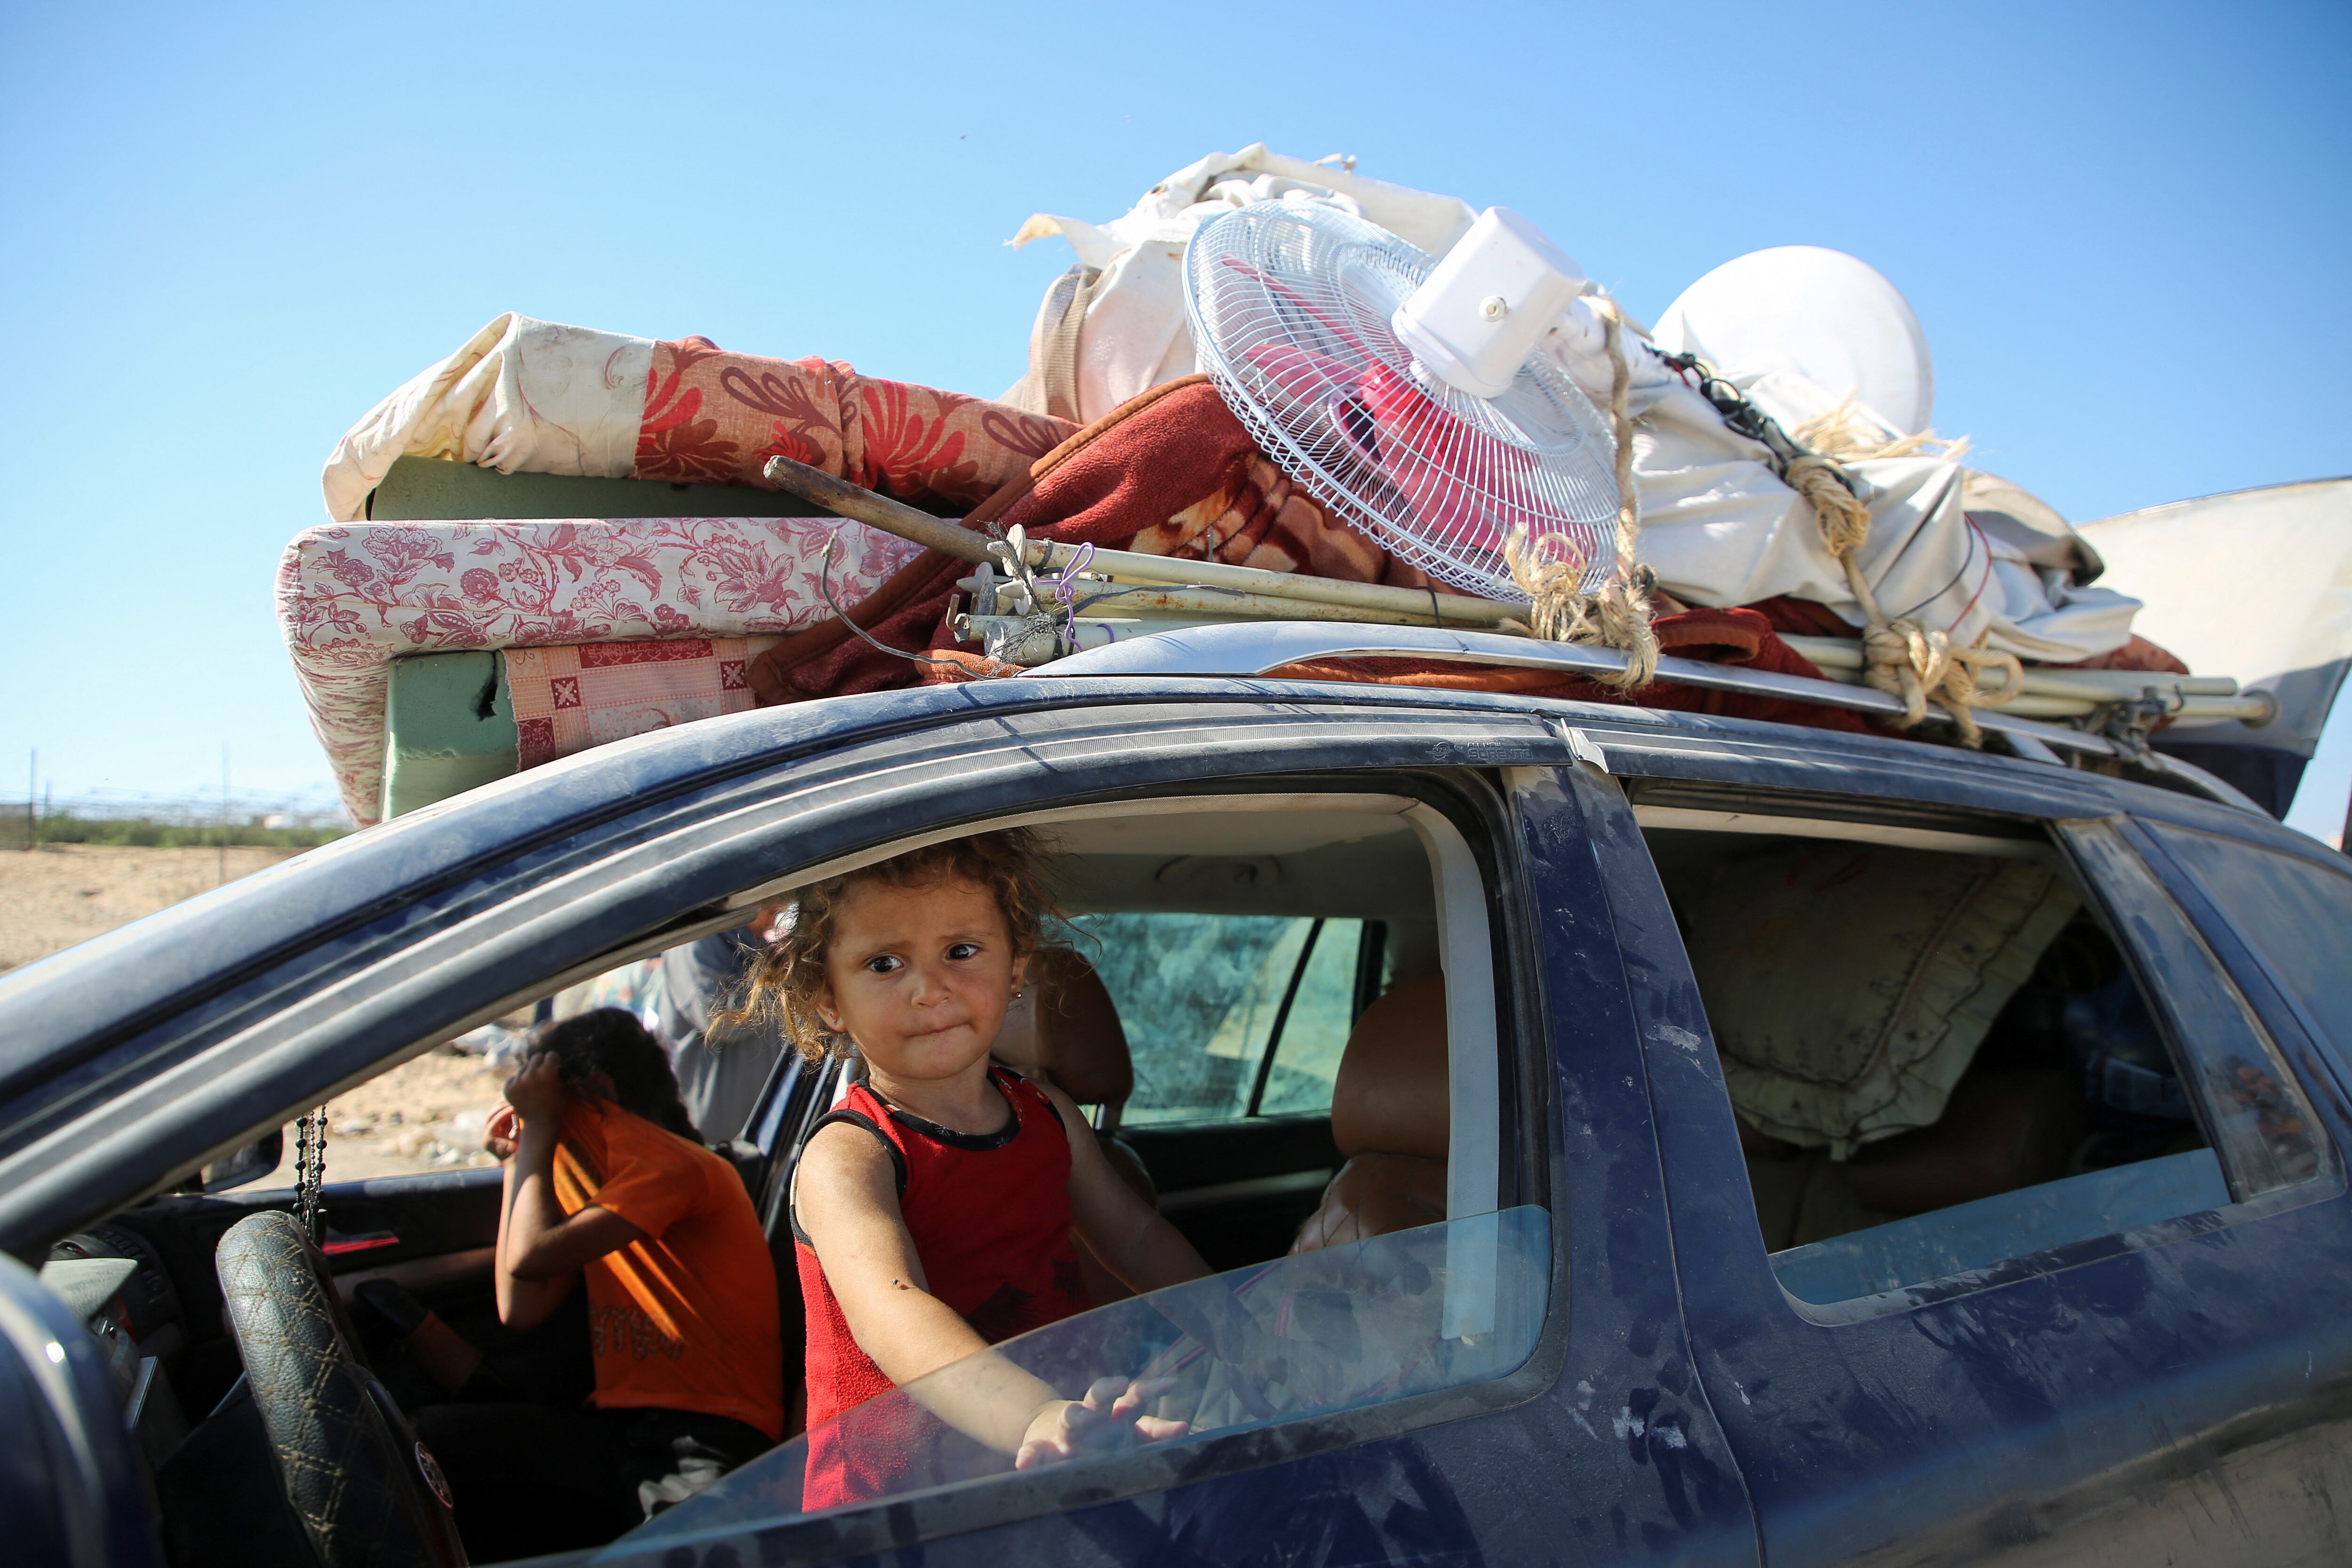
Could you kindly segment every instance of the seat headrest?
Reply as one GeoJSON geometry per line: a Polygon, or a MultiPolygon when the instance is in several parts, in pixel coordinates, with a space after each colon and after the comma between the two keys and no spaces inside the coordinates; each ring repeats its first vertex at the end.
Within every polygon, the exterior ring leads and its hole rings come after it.
{"type": "Polygon", "coordinates": [[[1372,1152],[1443,1159],[1448,1154],[1450,1121],[1445,994],[1442,975],[1400,984],[1368,1007],[1356,1022],[1342,1056],[1335,1085],[1332,1108],[1332,1135],[1344,1158],[1372,1152]]]}
{"type": "Polygon", "coordinates": [[[1133,1069],[1128,1042],[1113,1000],[1090,963],[1082,955],[1066,949],[1046,949],[1032,957],[1024,994],[1012,1005],[990,1054],[1018,1071],[1040,1074],[1080,1104],[1118,1107],[1133,1093],[1133,1069]]]}

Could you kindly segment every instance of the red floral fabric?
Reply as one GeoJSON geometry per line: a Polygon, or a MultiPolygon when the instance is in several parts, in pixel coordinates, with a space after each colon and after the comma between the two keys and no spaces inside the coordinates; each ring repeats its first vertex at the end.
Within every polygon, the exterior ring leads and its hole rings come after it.
{"type": "Polygon", "coordinates": [[[640,479],[772,489],[761,473],[768,458],[782,455],[906,500],[975,505],[1028,468],[1076,429],[1068,422],[948,391],[859,376],[848,364],[812,358],[785,361],[724,352],[706,338],[654,343],[633,473],[640,479]]]}
{"type": "MultiPolygon", "coordinates": [[[[1206,558],[1359,581],[1397,581],[1388,553],[1294,488],[1263,456],[1204,376],[1155,387],[1062,442],[966,520],[1022,526],[1033,537],[1193,559],[1206,558]]],[[[751,679],[762,704],[961,679],[971,661],[951,658],[943,612],[969,565],[926,552],[852,612],[875,639],[920,658],[886,654],[835,623],[787,641],[755,661],[751,679]]],[[[1425,581],[1413,573],[1405,584],[1418,587],[1425,581]]]]}

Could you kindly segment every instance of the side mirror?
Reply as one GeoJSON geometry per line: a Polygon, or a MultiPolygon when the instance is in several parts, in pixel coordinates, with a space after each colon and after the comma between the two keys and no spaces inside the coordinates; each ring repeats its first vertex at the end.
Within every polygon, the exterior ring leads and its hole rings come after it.
{"type": "Polygon", "coordinates": [[[234,1189],[258,1179],[278,1169],[284,1152],[283,1129],[272,1131],[251,1142],[239,1147],[202,1168],[194,1188],[206,1194],[234,1189]]]}

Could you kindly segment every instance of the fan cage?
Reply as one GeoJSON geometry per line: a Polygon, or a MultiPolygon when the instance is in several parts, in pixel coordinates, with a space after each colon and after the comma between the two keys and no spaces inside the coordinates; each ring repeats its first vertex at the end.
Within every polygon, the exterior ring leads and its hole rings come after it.
{"type": "Polygon", "coordinates": [[[1202,226],[1187,249],[1187,306],[1199,362],[1252,437],[1294,481],[1409,564],[1453,586],[1488,597],[1518,597],[1502,547],[1513,527],[1523,527],[1539,552],[1580,563],[1583,590],[1598,590],[1613,569],[1614,445],[1605,423],[1575,383],[1542,359],[1531,359],[1504,395],[1489,401],[1458,391],[1424,370],[1396,337],[1389,319],[1435,265],[1431,256],[1384,230],[1330,206],[1288,202],[1244,207],[1202,226]]]}

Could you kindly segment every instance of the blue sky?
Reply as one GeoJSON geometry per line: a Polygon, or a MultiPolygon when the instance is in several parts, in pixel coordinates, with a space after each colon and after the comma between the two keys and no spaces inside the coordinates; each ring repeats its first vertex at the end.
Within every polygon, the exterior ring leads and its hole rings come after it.
{"type": "MultiPolygon", "coordinates": [[[[1108,219],[1173,168],[1256,140],[1303,157],[1351,152],[1364,174],[1526,211],[1643,317],[1721,260],[1770,244],[1828,244],[1874,263],[1915,302],[1937,355],[1938,426],[2077,520],[2242,487],[2352,471],[2352,438],[2331,387],[2352,353],[2345,258],[2352,246],[2352,13],[2340,5],[2019,5],[1195,6],[405,5],[9,6],[0,17],[0,527],[16,567],[15,654],[0,679],[0,778],[37,746],[55,790],[192,792],[214,784],[225,743],[240,788],[289,793],[327,784],[270,616],[271,570],[286,540],[323,517],[317,470],[336,437],[378,398],[504,310],[657,338],[699,333],[750,353],[848,358],[866,373],[993,395],[1019,375],[1036,299],[1069,258],[1057,241],[1011,251],[1002,243],[1033,210],[1108,219]]],[[[2352,737],[2335,735],[2297,815],[2333,832],[2352,775],[2352,737]]]]}

